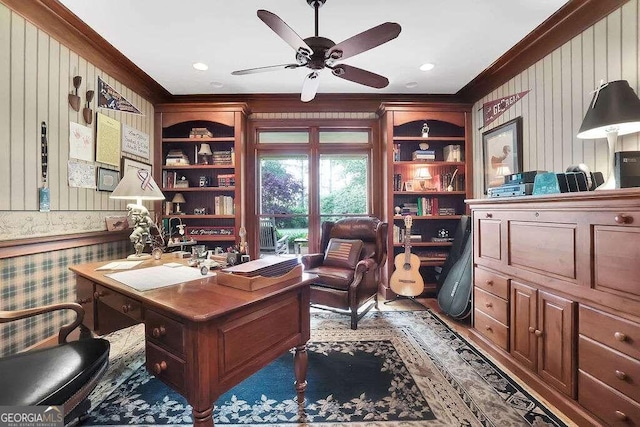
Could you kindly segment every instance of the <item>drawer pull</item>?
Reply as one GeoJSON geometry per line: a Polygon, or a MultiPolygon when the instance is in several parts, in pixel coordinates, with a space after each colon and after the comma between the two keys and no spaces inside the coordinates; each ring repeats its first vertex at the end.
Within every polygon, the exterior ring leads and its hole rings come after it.
{"type": "Polygon", "coordinates": [[[490,308],[494,305],[490,302],[488,302],[484,305],[488,308],[490,308]]]}
{"type": "Polygon", "coordinates": [[[627,418],[626,414],[620,411],[615,411],[616,418],[621,421],[626,421],[627,419],[627,418]]]}
{"type": "Polygon", "coordinates": [[[165,361],[162,361],[154,364],[153,369],[155,375],[159,375],[164,371],[167,369],[167,365],[165,361]]]}
{"type": "Polygon", "coordinates": [[[492,218],[493,216],[493,214],[491,213],[486,213],[486,218],[492,218]]]}
{"type": "Polygon", "coordinates": [[[627,338],[625,334],[620,332],[615,332],[614,334],[614,338],[619,341],[622,342],[626,341],[627,338]]]}
{"type": "Polygon", "coordinates": [[[491,286],[493,286],[493,282],[492,280],[488,280],[484,283],[486,283],[486,285],[491,286]]]}
{"type": "Polygon", "coordinates": [[[96,300],[104,296],[104,291],[95,291],[94,293],[94,297],[96,300]]]}
{"type": "Polygon", "coordinates": [[[633,217],[628,215],[622,214],[617,214],[614,219],[617,224],[631,224],[633,221],[633,217]]]}
{"type": "Polygon", "coordinates": [[[618,370],[616,370],[615,373],[616,377],[621,380],[626,380],[627,378],[627,377],[626,373],[618,370]]]}
{"type": "Polygon", "coordinates": [[[92,298],[90,297],[86,297],[88,298],[80,299],[79,299],[76,301],[77,303],[83,305],[92,302],[92,298]]]}
{"type": "Polygon", "coordinates": [[[162,336],[166,335],[166,328],[163,326],[159,326],[161,327],[157,327],[153,328],[152,333],[153,337],[158,338],[162,336]]]}
{"type": "Polygon", "coordinates": [[[543,334],[544,333],[540,330],[535,330],[534,334],[538,337],[541,337],[543,334]]]}
{"type": "Polygon", "coordinates": [[[487,325],[485,327],[486,332],[487,331],[492,332],[492,330],[491,326],[487,325]]]}
{"type": "Polygon", "coordinates": [[[536,330],[532,327],[529,327],[528,330],[530,333],[534,333],[535,331],[536,330]]]}
{"type": "Polygon", "coordinates": [[[124,313],[128,313],[132,308],[130,304],[124,304],[122,307],[123,314],[124,313]]]}

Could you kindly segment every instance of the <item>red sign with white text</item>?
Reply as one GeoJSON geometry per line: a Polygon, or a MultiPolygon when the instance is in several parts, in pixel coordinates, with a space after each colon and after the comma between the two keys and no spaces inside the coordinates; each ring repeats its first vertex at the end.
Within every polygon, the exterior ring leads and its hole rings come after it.
{"type": "Polygon", "coordinates": [[[529,90],[512,95],[508,96],[492,101],[483,104],[483,128],[489,124],[496,119],[501,115],[509,108],[517,102],[529,92],[531,91],[529,90]]]}

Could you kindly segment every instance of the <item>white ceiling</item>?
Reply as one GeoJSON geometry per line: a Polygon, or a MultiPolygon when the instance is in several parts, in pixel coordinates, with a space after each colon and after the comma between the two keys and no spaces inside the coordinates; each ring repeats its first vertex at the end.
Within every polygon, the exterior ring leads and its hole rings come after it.
{"type": "MultiPolygon", "coordinates": [[[[173,95],[196,94],[299,93],[305,76],[310,70],[303,68],[237,76],[230,75],[234,70],[290,63],[295,63],[295,51],[256,16],[257,9],[265,9],[277,15],[303,39],[314,35],[314,11],[305,0],[180,0],[58,0],[173,95]],[[197,71],[191,65],[201,61],[209,66],[208,71],[197,71]]],[[[326,69],[322,71],[318,93],[454,94],[565,4],[567,0],[328,0],[319,10],[319,35],[338,43],[354,35],[387,21],[400,23],[402,31],[396,39],[343,62],[387,77],[390,83],[385,89],[374,89],[335,77],[326,69]],[[435,70],[424,72],[417,68],[424,62],[435,63],[435,70]],[[406,86],[410,82],[418,83],[412,88],[406,86]]]]}

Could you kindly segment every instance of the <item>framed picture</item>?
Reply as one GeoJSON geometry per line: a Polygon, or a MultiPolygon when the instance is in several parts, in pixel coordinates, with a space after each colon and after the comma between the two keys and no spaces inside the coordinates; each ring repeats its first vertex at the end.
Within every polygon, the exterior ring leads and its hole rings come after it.
{"type": "Polygon", "coordinates": [[[107,191],[111,192],[115,189],[118,184],[120,180],[120,176],[119,171],[115,170],[98,167],[97,178],[97,191],[107,191]]]}
{"type": "Polygon", "coordinates": [[[121,173],[124,178],[126,172],[130,169],[141,169],[148,170],[150,175],[152,172],[152,165],[125,157],[122,158],[121,173]]]}
{"type": "Polygon", "coordinates": [[[484,193],[487,194],[487,188],[501,186],[504,182],[505,176],[522,171],[522,116],[482,133],[483,154],[484,193]]]}
{"type": "Polygon", "coordinates": [[[411,192],[414,191],[414,186],[413,181],[406,181],[404,185],[405,187],[405,191],[411,192]]]}

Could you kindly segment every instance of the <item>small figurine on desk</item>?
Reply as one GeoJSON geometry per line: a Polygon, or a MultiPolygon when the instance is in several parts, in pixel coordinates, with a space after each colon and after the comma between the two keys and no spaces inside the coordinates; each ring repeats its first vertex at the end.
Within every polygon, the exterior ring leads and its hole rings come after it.
{"type": "Polygon", "coordinates": [[[154,224],[147,208],[141,205],[133,204],[127,204],[128,214],[134,222],[134,228],[129,237],[131,242],[134,243],[135,253],[128,258],[137,259],[142,259],[149,258],[151,255],[142,253],[150,233],[150,227],[154,224]]]}

